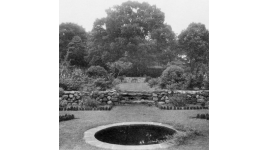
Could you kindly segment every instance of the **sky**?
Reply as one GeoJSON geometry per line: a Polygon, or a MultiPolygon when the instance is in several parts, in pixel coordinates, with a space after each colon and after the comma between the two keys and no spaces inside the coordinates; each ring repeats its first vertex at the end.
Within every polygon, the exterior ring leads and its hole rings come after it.
{"type": "MultiPolygon", "coordinates": [[[[180,34],[182,30],[186,29],[190,23],[194,22],[199,23],[205,24],[206,28],[209,29],[209,0],[133,0],[140,2],[147,2],[151,5],[156,5],[156,7],[161,9],[161,11],[165,13],[165,23],[171,25],[172,29],[176,34],[180,34]]],[[[116,5],[120,5],[125,2],[129,0],[59,0],[59,24],[65,22],[71,22],[80,25],[86,29],[86,31],[91,31],[93,26],[94,21],[98,18],[107,17],[105,10],[116,5]]]]}

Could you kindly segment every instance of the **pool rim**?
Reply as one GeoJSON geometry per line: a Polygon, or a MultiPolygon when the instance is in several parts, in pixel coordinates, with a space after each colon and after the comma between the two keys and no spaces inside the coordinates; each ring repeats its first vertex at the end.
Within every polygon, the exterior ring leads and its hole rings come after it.
{"type": "Polygon", "coordinates": [[[166,148],[173,146],[175,144],[165,142],[157,144],[143,145],[122,145],[106,143],[98,140],[98,139],[95,138],[95,134],[101,130],[112,127],[127,125],[152,125],[156,126],[165,127],[173,130],[175,131],[174,135],[175,134],[180,132],[171,126],[166,124],[154,122],[120,122],[122,123],[117,123],[99,126],[85,131],[84,135],[84,139],[86,143],[96,147],[110,149],[115,150],[143,150],[166,148]]]}

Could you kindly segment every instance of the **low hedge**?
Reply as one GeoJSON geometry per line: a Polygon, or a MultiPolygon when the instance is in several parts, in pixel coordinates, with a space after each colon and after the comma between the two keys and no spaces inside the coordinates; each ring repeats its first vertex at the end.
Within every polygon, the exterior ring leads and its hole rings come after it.
{"type": "Polygon", "coordinates": [[[60,115],[59,118],[59,122],[64,121],[71,120],[75,118],[73,114],[66,114],[64,115],[60,115]]]}
{"type": "Polygon", "coordinates": [[[112,109],[112,106],[99,106],[97,107],[86,107],[82,108],[74,107],[64,108],[60,107],[59,110],[60,111],[83,111],[94,110],[92,111],[97,110],[108,111],[112,109]]]}
{"type": "Polygon", "coordinates": [[[197,114],[196,118],[201,119],[205,119],[209,120],[209,114],[207,113],[205,114],[197,114]]]}
{"type": "Polygon", "coordinates": [[[208,107],[204,107],[194,106],[188,107],[190,106],[184,107],[180,107],[172,106],[160,105],[162,106],[157,106],[162,110],[195,110],[208,109],[208,107]]]}

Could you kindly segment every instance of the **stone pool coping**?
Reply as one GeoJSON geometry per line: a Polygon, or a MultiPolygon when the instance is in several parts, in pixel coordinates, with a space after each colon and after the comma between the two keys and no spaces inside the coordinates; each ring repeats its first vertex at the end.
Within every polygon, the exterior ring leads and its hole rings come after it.
{"type": "Polygon", "coordinates": [[[85,142],[93,146],[100,147],[98,148],[103,148],[115,150],[147,150],[154,149],[167,148],[173,146],[173,144],[169,143],[164,143],[148,145],[133,145],[129,146],[113,144],[102,142],[95,138],[95,133],[103,129],[110,127],[125,125],[137,125],[142,124],[149,125],[153,125],[166,127],[175,130],[178,134],[178,131],[171,126],[165,124],[153,122],[121,122],[123,123],[118,123],[100,126],[91,129],[86,131],[84,134],[84,138],[85,142]]]}

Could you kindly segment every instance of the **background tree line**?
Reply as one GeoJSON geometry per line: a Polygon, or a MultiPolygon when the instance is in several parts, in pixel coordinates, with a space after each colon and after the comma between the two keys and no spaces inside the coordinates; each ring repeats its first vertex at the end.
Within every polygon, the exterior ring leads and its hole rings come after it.
{"type": "Polygon", "coordinates": [[[173,32],[171,26],[165,23],[165,14],[158,8],[154,5],[152,6],[144,2],[143,3],[128,1],[119,6],[115,6],[106,10],[107,17],[98,19],[94,22],[93,29],[87,33],[83,27],[73,23],[62,23],[59,27],[59,59],[61,65],[67,65],[71,68],[80,68],[85,70],[93,66],[100,66],[109,72],[113,73],[115,77],[119,75],[134,76],[144,76],[159,77],[165,69],[171,66],[175,66],[179,67],[183,70],[183,74],[187,77],[188,84],[190,87],[208,84],[209,70],[209,32],[203,24],[199,23],[192,23],[178,35],[173,32]]]}

